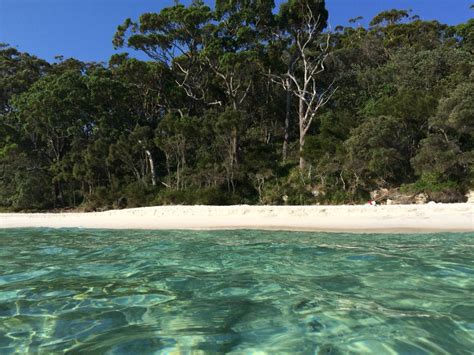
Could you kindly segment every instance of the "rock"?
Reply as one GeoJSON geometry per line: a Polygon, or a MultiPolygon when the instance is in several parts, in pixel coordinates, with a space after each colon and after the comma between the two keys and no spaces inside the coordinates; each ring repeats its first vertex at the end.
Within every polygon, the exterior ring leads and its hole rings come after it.
{"type": "MultiPolygon", "coordinates": [[[[380,203],[386,202],[387,204],[396,205],[410,204],[415,203],[415,196],[412,194],[401,193],[398,189],[393,189],[389,190],[385,189],[381,189],[382,192],[376,200],[379,204],[380,203]]],[[[419,200],[423,202],[423,198],[421,195],[419,200]]]]}
{"type": "Polygon", "coordinates": [[[414,204],[425,204],[429,201],[432,201],[436,203],[452,203],[469,201],[470,203],[474,203],[474,190],[465,196],[455,189],[446,189],[441,191],[416,193],[402,192],[397,187],[392,189],[381,189],[370,192],[371,200],[375,201],[379,204],[395,205],[414,204]]]}
{"type": "Polygon", "coordinates": [[[414,199],[415,204],[426,204],[426,203],[428,200],[428,195],[425,193],[420,193],[415,196],[414,199]]]}
{"type": "Polygon", "coordinates": [[[431,205],[435,205],[438,204],[434,201],[430,201],[426,204],[431,205]]]}
{"type": "Polygon", "coordinates": [[[440,203],[455,203],[466,202],[466,196],[465,196],[457,190],[455,189],[447,189],[445,190],[433,192],[429,192],[429,200],[431,200],[440,203]]]}

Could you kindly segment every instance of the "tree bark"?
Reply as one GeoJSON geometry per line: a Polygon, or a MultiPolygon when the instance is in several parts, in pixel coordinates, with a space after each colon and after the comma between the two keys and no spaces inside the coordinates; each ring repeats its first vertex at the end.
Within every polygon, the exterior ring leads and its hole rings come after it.
{"type": "Polygon", "coordinates": [[[238,162],[238,136],[237,129],[233,128],[235,129],[232,129],[232,147],[231,145],[232,157],[231,161],[232,167],[233,167],[237,166],[238,162]]]}
{"type": "Polygon", "coordinates": [[[305,104],[304,100],[300,97],[299,104],[299,156],[300,154],[299,161],[299,166],[300,170],[304,169],[306,164],[305,160],[303,156],[303,152],[306,132],[304,122],[306,114],[305,113],[305,104]]]}
{"type": "Polygon", "coordinates": [[[283,162],[287,162],[286,161],[288,157],[289,134],[290,117],[291,103],[291,93],[289,87],[286,91],[286,111],[285,115],[284,134],[284,139],[283,143],[282,156],[283,162]]]}
{"type": "Polygon", "coordinates": [[[146,156],[147,156],[150,168],[152,184],[152,186],[156,186],[156,174],[155,170],[154,161],[153,157],[150,151],[146,149],[145,152],[146,156]]]}

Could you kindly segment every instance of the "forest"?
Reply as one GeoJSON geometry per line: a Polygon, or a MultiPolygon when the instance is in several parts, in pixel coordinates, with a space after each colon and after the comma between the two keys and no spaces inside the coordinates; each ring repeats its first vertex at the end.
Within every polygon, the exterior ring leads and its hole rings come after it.
{"type": "Polygon", "coordinates": [[[335,204],[367,202],[372,191],[382,190],[415,195],[423,192],[436,202],[460,202],[474,183],[474,19],[454,26],[422,19],[408,10],[394,9],[381,12],[362,27],[360,16],[349,20],[350,26],[330,26],[324,0],[288,0],[276,8],[273,0],[217,0],[212,8],[197,0],[187,6],[177,3],[156,13],[144,13],[137,19],[126,19],[111,36],[111,45],[120,50],[106,64],[59,57],[51,63],[7,44],[0,45],[0,209],[15,211],[80,209],[86,211],[168,204],[335,204]],[[147,56],[145,61],[136,58],[137,51],[147,56]]]}

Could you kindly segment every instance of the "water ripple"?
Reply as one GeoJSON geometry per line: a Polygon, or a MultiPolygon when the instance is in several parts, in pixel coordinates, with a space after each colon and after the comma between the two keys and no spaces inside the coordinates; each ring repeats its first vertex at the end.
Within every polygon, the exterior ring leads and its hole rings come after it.
{"type": "Polygon", "coordinates": [[[70,352],[127,354],[134,353],[310,353],[429,354],[434,353],[471,354],[474,347],[474,234],[366,235],[249,231],[190,232],[178,231],[122,231],[31,229],[0,230],[0,353],[41,353],[70,352]]]}

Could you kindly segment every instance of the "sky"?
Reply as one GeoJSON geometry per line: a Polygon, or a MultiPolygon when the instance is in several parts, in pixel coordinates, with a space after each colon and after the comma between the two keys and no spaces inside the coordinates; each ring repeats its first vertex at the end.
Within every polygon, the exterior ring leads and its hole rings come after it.
{"type": "MultiPolygon", "coordinates": [[[[83,61],[107,61],[115,51],[111,42],[117,26],[127,18],[137,19],[140,14],[147,12],[159,12],[161,8],[175,4],[173,0],[0,0],[0,43],[8,43],[18,49],[53,62],[55,56],[61,55],[66,58],[73,57],[83,61]]],[[[326,0],[326,5],[329,11],[329,20],[332,27],[339,25],[347,25],[347,20],[359,16],[363,16],[362,25],[366,25],[375,15],[384,10],[395,8],[400,9],[411,9],[424,20],[435,20],[452,25],[464,22],[473,17],[474,11],[469,9],[474,0],[326,0]]],[[[187,4],[191,0],[182,0],[181,3],[187,4]]],[[[209,4],[213,4],[214,0],[205,0],[209,4]]],[[[275,0],[279,3],[283,0],[275,0]]]]}

